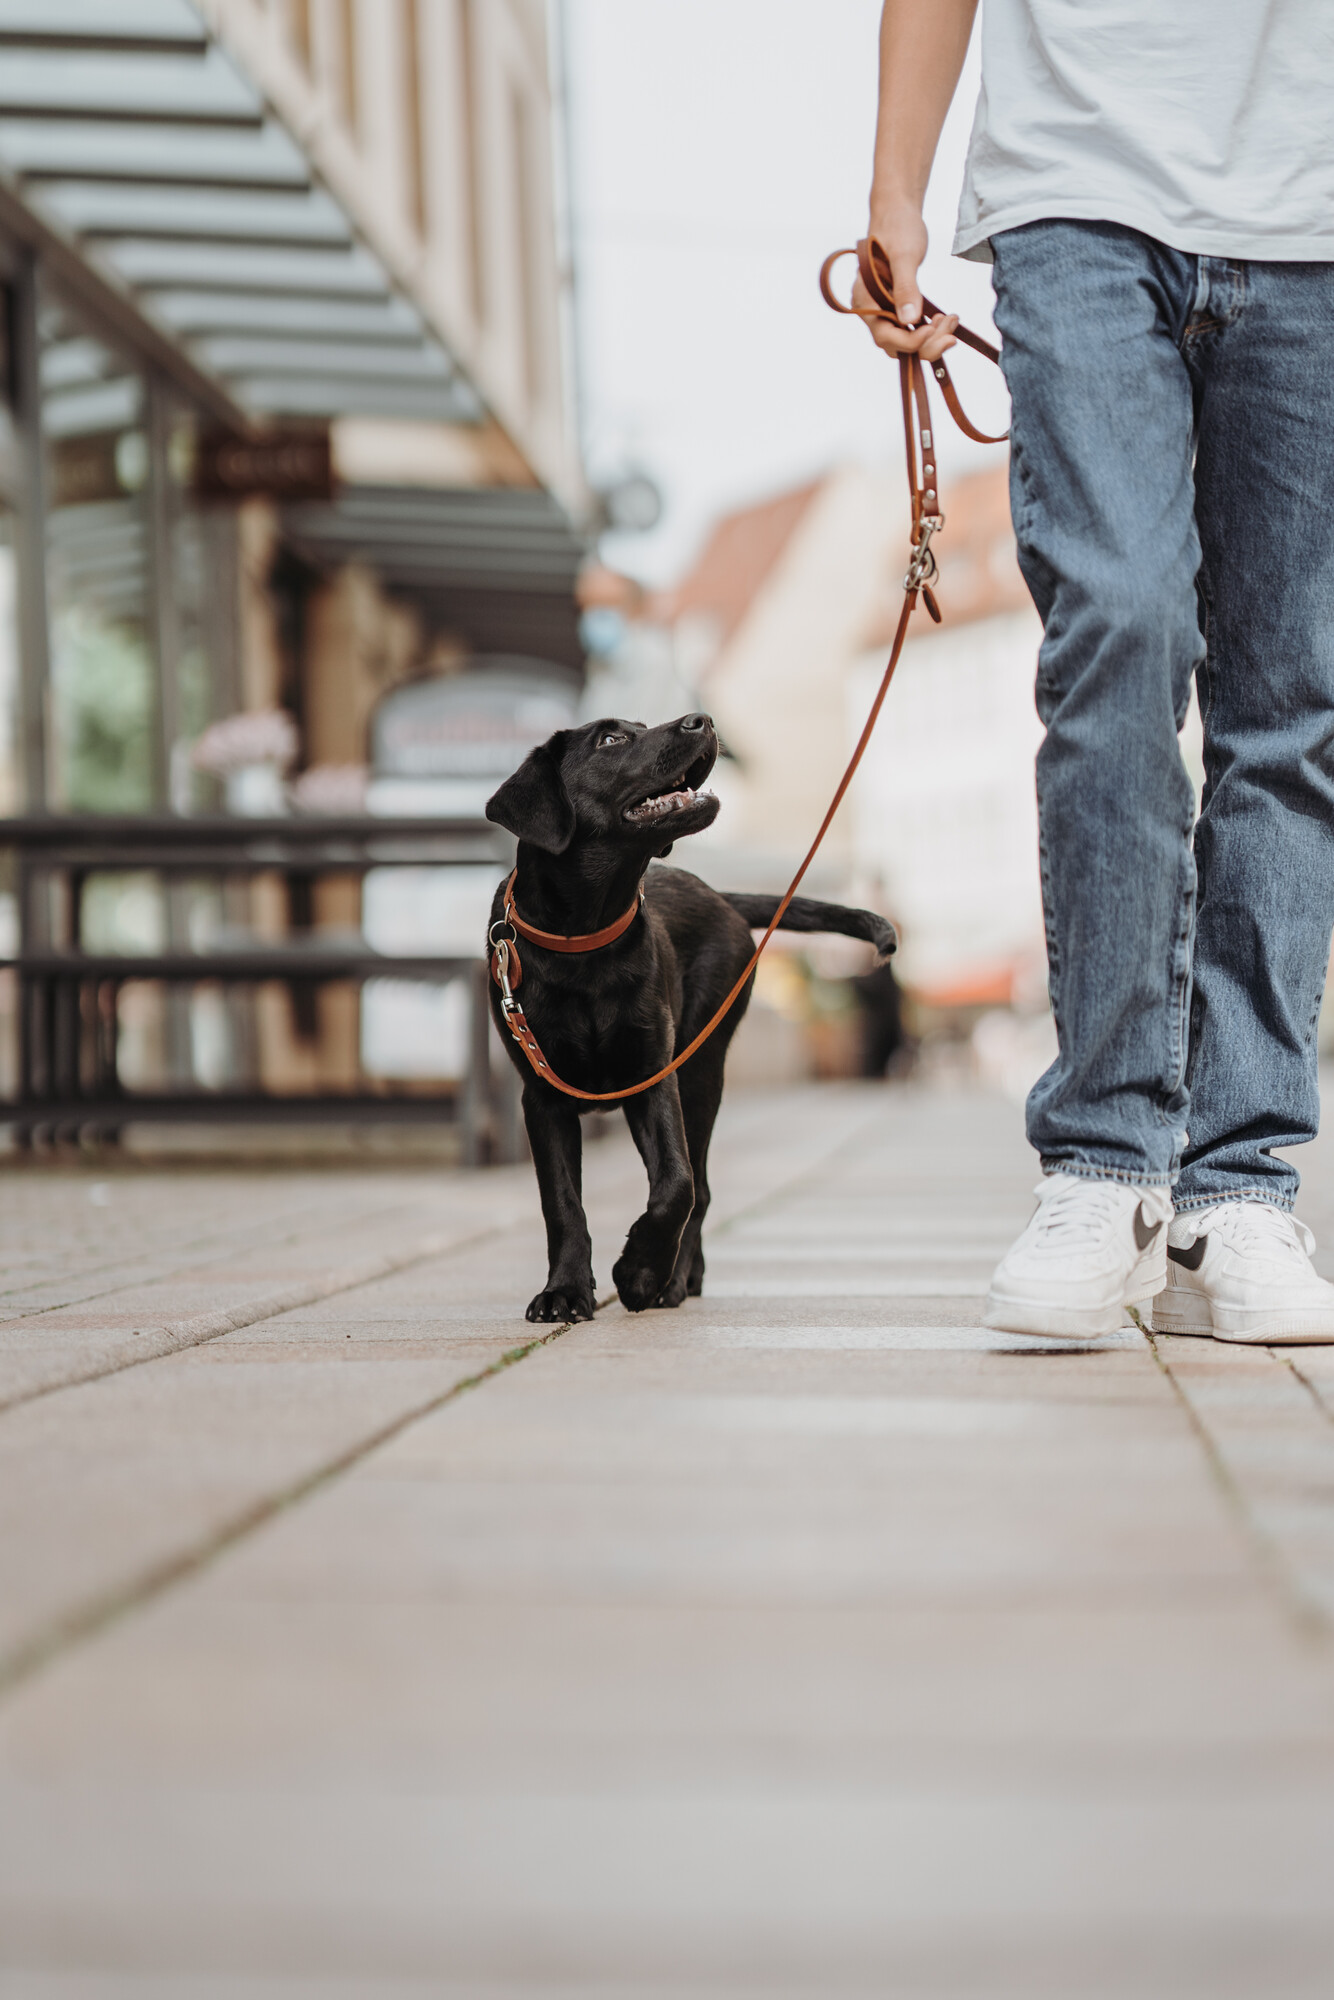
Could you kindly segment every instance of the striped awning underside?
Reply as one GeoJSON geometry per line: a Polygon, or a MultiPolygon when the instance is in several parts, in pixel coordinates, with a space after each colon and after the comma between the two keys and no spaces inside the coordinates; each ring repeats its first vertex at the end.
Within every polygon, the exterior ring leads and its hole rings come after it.
{"type": "Polygon", "coordinates": [[[333,196],[318,183],[301,148],[218,44],[189,0],[0,0],[0,181],[41,221],[132,298],[145,320],[249,418],[326,418],[361,415],[476,423],[484,415],[479,397],[410,298],[397,288],[333,196]]]}

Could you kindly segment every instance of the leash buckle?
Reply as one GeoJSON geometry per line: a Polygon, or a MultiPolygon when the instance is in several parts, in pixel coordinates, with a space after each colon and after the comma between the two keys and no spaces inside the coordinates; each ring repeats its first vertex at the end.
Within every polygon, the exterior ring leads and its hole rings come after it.
{"type": "Polygon", "coordinates": [[[938,567],[930,545],[932,537],[944,526],[944,515],[922,516],[919,524],[917,541],[914,547],[908,568],[903,578],[902,587],[908,593],[919,591],[938,576],[938,567]]]}
{"type": "Polygon", "coordinates": [[[499,922],[492,926],[489,938],[492,946],[494,975],[500,988],[502,1010],[507,1019],[518,1011],[519,1004],[514,995],[509,977],[510,941],[495,937],[494,933],[500,926],[499,922]]]}
{"type": "Polygon", "coordinates": [[[509,977],[509,967],[511,948],[517,945],[517,933],[508,916],[502,914],[488,929],[488,942],[492,949],[493,973],[502,995],[502,1009],[507,1019],[517,1008],[509,977]]]}

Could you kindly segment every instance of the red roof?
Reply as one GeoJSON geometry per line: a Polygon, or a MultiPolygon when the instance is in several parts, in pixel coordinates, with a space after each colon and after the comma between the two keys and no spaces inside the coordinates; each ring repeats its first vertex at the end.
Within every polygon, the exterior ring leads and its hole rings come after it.
{"type": "Polygon", "coordinates": [[[725,642],[740,624],[825,481],[821,478],[797,489],[723,517],[714,528],[698,560],[679,585],[664,594],[657,609],[668,623],[690,613],[710,615],[718,622],[720,640],[725,642]]]}

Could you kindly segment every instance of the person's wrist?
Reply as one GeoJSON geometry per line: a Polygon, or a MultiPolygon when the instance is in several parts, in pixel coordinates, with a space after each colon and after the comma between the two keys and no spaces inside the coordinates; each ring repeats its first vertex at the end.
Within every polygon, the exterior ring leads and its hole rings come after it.
{"type": "Polygon", "coordinates": [[[905,187],[884,187],[878,184],[873,184],[869,208],[869,222],[872,233],[878,235],[885,231],[899,233],[906,229],[920,230],[923,226],[922,196],[905,187]]]}
{"type": "Polygon", "coordinates": [[[893,259],[904,254],[919,262],[925,251],[926,243],[925,231],[920,215],[886,215],[872,213],[868,223],[868,233],[893,259]]]}

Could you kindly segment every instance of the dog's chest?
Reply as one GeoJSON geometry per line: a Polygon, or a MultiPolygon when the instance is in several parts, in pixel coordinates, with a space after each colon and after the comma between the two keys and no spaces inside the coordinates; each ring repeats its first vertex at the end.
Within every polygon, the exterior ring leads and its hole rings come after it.
{"type": "Polygon", "coordinates": [[[558,1073],[565,1062],[584,1072],[612,1072],[617,1083],[650,1071],[671,1055],[677,1014],[668,983],[657,967],[603,965],[584,968],[561,967],[554,978],[537,978],[523,997],[527,1018],[558,1073]]]}

